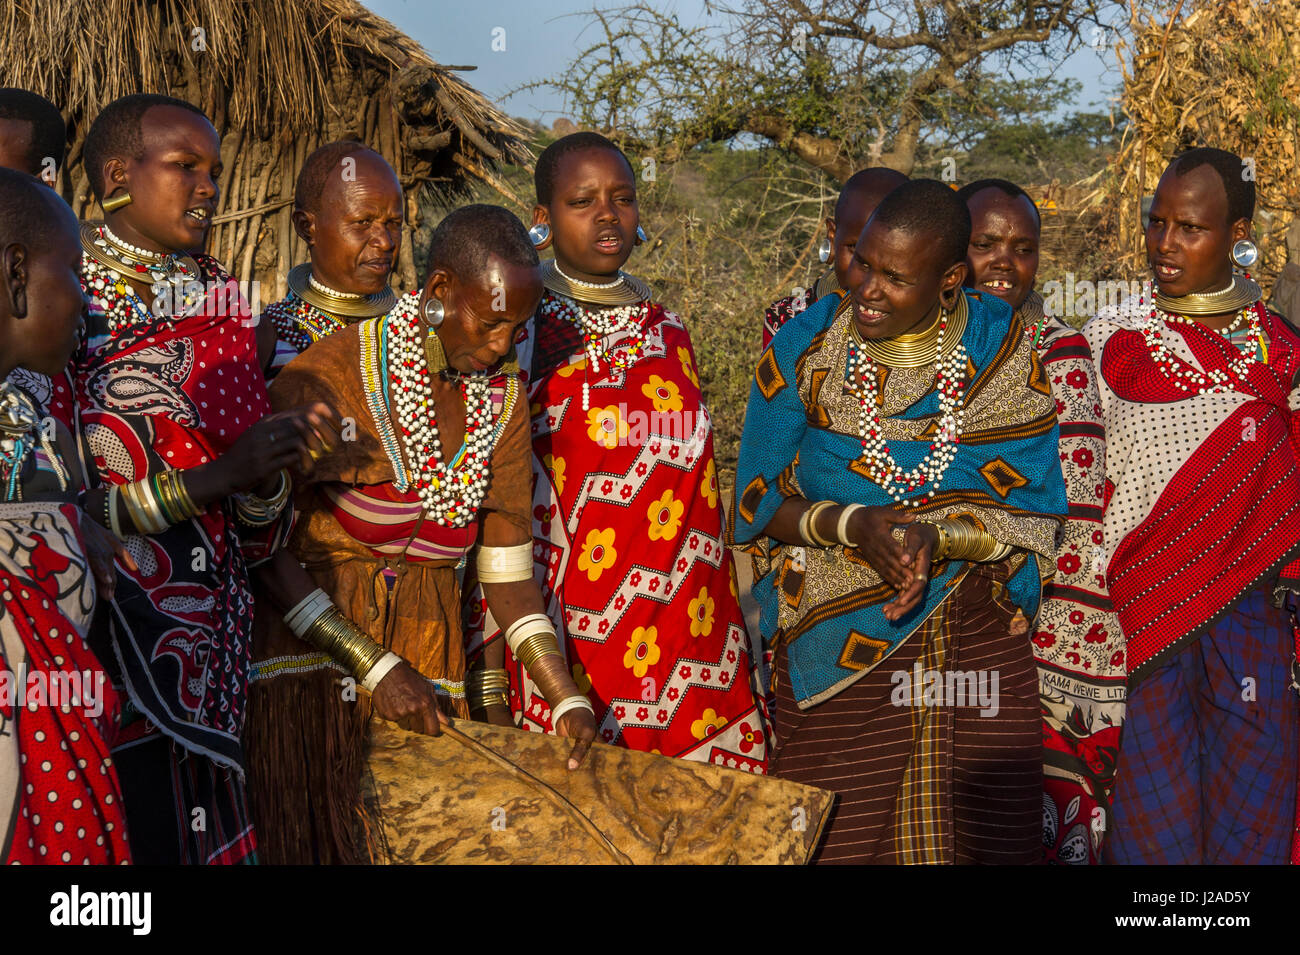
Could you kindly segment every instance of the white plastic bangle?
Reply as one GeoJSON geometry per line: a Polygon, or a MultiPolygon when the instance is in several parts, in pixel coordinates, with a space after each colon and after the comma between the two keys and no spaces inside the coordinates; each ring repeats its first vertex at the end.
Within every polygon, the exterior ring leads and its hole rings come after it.
{"type": "Polygon", "coordinates": [[[330,597],[322,589],[318,588],[284,614],[283,621],[297,637],[302,638],[311,625],[332,603],[330,597]]]}
{"type": "Polygon", "coordinates": [[[506,547],[480,547],[477,554],[476,567],[479,581],[483,583],[502,583],[529,580],[533,580],[533,571],[532,542],[506,547]]]}
{"type": "Polygon", "coordinates": [[[556,633],[555,626],[547,615],[542,613],[535,613],[521,617],[505,631],[505,640],[513,655],[523,641],[534,634],[542,632],[556,633]]]}
{"type": "Polygon", "coordinates": [[[594,709],[589,699],[584,695],[571,696],[563,700],[553,708],[551,718],[552,728],[556,727],[561,717],[571,710],[578,708],[583,708],[594,714],[594,709]]]}
{"type": "Polygon", "coordinates": [[[392,651],[388,651],[367,673],[361,681],[362,688],[372,694],[382,680],[394,667],[403,662],[402,657],[392,651]]]}
{"type": "Polygon", "coordinates": [[[847,531],[848,523],[854,513],[858,510],[864,509],[866,506],[859,503],[853,503],[844,507],[838,520],[836,530],[836,538],[841,545],[852,546],[854,542],[847,538],[847,531]]]}

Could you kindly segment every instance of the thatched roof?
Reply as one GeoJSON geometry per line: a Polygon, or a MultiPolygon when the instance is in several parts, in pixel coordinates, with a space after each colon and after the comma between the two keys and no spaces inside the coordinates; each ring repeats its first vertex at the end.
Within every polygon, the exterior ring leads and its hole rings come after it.
{"type": "Polygon", "coordinates": [[[1124,73],[1123,104],[1130,123],[1112,165],[1119,252],[1135,269],[1141,264],[1140,204],[1143,196],[1152,193],[1170,157],[1191,145],[1226,148],[1251,161],[1257,190],[1256,237],[1264,256],[1253,272],[1267,288],[1287,260],[1287,228],[1300,214],[1300,4],[1300,0],[1273,0],[1266,4],[1242,0],[1177,4],[1177,19],[1134,17],[1129,55],[1121,62],[1124,73]]]}
{"type": "Polygon", "coordinates": [[[221,215],[209,247],[239,273],[240,259],[263,275],[302,251],[287,232],[287,208],[296,172],[310,146],[349,136],[369,143],[393,163],[408,193],[408,211],[415,213],[417,186],[427,184],[449,198],[469,193],[480,180],[512,195],[495,176],[497,164],[529,161],[521,129],[449,68],[435,63],[413,40],[353,0],[11,0],[0,14],[0,84],[34,89],[60,106],[71,129],[64,192],[78,212],[90,214],[87,181],[79,168],[84,131],[102,106],[123,94],[142,91],[167,92],[203,107],[222,136],[226,168],[221,215]],[[278,255],[265,244],[270,240],[279,245],[278,255]]]}

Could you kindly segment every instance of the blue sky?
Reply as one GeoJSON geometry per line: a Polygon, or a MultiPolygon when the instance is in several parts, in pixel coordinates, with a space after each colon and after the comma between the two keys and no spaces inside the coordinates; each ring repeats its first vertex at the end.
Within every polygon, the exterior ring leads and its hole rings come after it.
{"type": "MultiPolygon", "coordinates": [[[[371,10],[389,20],[421,44],[439,62],[479,67],[463,77],[499,104],[508,114],[550,123],[563,113],[560,97],[552,91],[529,91],[506,98],[509,92],[526,83],[556,75],[580,49],[596,37],[594,31],[578,36],[590,22],[591,0],[480,0],[467,3],[439,0],[362,0],[371,10]],[[504,41],[505,51],[493,50],[494,38],[504,41]]],[[[1103,109],[1118,79],[1113,50],[1097,51],[1085,45],[1062,64],[1059,75],[1076,78],[1084,85],[1077,106],[1103,109]]],[[[706,20],[704,0],[659,0],[659,9],[677,12],[683,22],[706,20]]],[[[608,0],[600,5],[611,9],[625,4],[621,0],[608,0]]],[[[1087,39],[1107,38],[1089,33],[1087,39]]]]}

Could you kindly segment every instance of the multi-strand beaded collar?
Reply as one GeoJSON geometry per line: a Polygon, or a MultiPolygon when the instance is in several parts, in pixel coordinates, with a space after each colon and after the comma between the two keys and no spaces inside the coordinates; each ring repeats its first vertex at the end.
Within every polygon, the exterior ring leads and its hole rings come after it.
{"type": "Polygon", "coordinates": [[[650,288],[641,280],[620,271],[616,279],[608,283],[589,283],[567,276],[553,259],[543,264],[543,284],[552,294],[543,298],[542,315],[571,323],[581,332],[587,361],[583,385],[583,411],[590,410],[590,391],[589,376],[593,373],[600,374],[603,366],[611,373],[628,369],[636,362],[644,348],[644,326],[652,294],[650,288]],[[616,336],[619,344],[612,344],[616,336]]]}
{"type": "Polygon", "coordinates": [[[1038,349],[1047,331],[1048,320],[1044,310],[1044,302],[1040,294],[1032,290],[1017,312],[1024,326],[1026,335],[1030,339],[1032,349],[1038,349]]]}
{"type": "Polygon", "coordinates": [[[81,225],[81,242],[83,250],[83,278],[90,293],[104,304],[111,338],[139,331],[163,320],[190,315],[202,305],[206,295],[202,274],[193,257],[185,253],[158,253],[135,246],[116,236],[104,222],[86,222],[81,225]],[[129,281],[148,283],[156,296],[155,301],[146,305],[130,286],[129,281]],[[166,307],[180,302],[180,309],[166,307]]]}
{"type": "MultiPolygon", "coordinates": [[[[1260,287],[1247,276],[1234,274],[1232,283],[1223,289],[1208,293],[1196,293],[1179,297],[1166,296],[1156,291],[1152,307],[1143,322],[1142,335],[1155,365],[1176,388],[1189,394],[1216,394],[1232,390],[1232,377],[1245,378],[1257,360],[1257,348],[1267,356],[1261,324],[1263,310],[1260,287]],[[1212,332],[1193,316],[1222,315],[1236,311],[1238,316],[1221,333],[1239,354],[1228,362],[1228,369],[1215,368],[1202,372],[1172,352],[1165,343],[1163,332],[1167,325],[1194,325],[1212,332]],[[1233,340],[1233,335],[1244,323],[1246,327],[1245,350],[1233,340]]],[[[1138,300],[1140,307],[1146,303],[1144,296],[1138,300]]]]}
{"type": "Polygon", "coordinates": [[[506,398],[499,414],[495,414],[490,375],[484,374],[463,375],[446,368],[436,333],[426,331],[419,317],[419,293],[413,292],[402,297],[392,311],[380,320],[360,324],[361,370],[365,396],[383,446],[394,468],[394,485],[400,492],[415,488],[430,519],[447,527],[464,527],[473,520],[488,490],[492,451],[518,396],[518,381],[513,375],[506,378],[506,398]],[[444,456],[438,430],[431,378],[439,374],[457,376],[465,409],[465,438],[460,450],[448,460],[444,456]],[[393,414],[388,411],[391,391],[393,414]]]}
{"type": "Polygon", "coordinates": [[[275,326],[278,337],[300,352],[314,342],[350,325],[346,319],[372,318],[387,313],[396,305],[397,299],[391,287],[385,287],[381,292],[367,295],[340,292],[318,282],[312,274],[310,264],[302,264],[291,270],[288,277],[289,294],[281,301],[268,308],[267,312],[275,326]]]}
{"type": "Polygon", "coordinates": [[[938,491],[948,467],[955,458],[962,433],[964,386],[968,358],[962,339],[969,313],[964,293],[951,313],[943,309],[934,323],[922,332],[875,340],[861,338],[852,315],[853,299],[847,295],[840,307],[851,333],[847,377],[859,400],[859,431],[868,477],[904,507],[918,507],[928,502],[938,491]],[[881,415],[883,397],[878,390],[878,363],[888,368],[915,368],[934,364],[939,406],[937,432],[926,457],[914,467],[905,471],[895,461],[885,440],[881,415]],[[906,497],[920,489],[924,492],[918,499],[906,497]]]}

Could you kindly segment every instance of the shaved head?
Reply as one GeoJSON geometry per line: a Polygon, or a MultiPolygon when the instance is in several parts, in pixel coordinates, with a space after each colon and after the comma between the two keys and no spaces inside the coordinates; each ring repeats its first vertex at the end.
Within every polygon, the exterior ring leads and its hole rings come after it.
{"type": "Polygon", "coordinates": [[[34,176],[21,171],[0,167],[0,248],[16,243],[38,248],[43,247],[56,229],[66,228],[70,223],[75,232],[76,219],[66,202],[34,176]]]}
{"type": "Polygon", "coordinates": [[[344,177],[344,159],[355,158],[357,171],[364,165],[382,174],[385,170],[395,183],[398,179],[390,164],[377,152],[357,141],[345,140],[323,145],[308,156],[296,182],[294,209],[319,214],[322,197],[333,176],[341,184],[350,180],[344,177]]]}
{"type": "Polygon", "coordinates": [[[866,215],[861,216],[863,223],[885,195],[909,180],[902,172],[885,167],[873,167],[855,172],[845,183],[837,200],[834,214],[837,220],[851,218],[852,207],[867,210],[866,215]]]}

